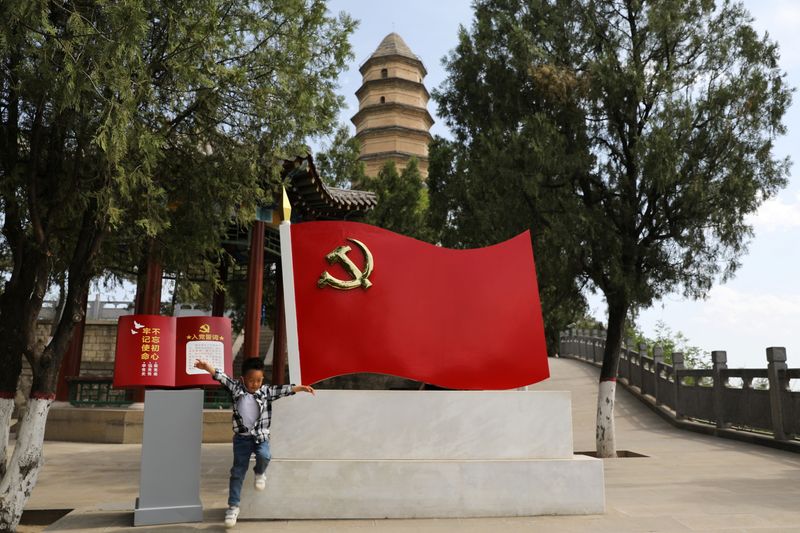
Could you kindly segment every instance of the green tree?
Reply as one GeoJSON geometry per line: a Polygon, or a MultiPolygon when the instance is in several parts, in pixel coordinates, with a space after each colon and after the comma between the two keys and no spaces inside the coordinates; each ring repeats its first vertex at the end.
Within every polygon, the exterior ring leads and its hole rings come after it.
{"type": "MultiPolygon", "coordinates": [[[[457,132],[457,140],[470,146],[509,146],[532,162],[539,156],[539,166],[515,166],[539,184],[538,190],[560,190],[535,208],[545,213],[554,207],[554,217],[546,217],[568,255],[577,254],[582,273],[604,294],[608,308],[607,338],[598,396],[597,455],[614,457],[613,403],[621,340],[628,311],[646,307],[669,292],[681,291],[688,297],[703,297],[715,282],[733,275],[751,232],[745,217],[785,184],[789,163],[773,155],[773,140],[785,130],[782,119],[792,96],[778,63],[778,46],[766,36],[758,36],[744,7],[731,1],[686,0],[681,2],[614,0],[565,0],[554,2],[527,0],[479,0],[472,29],[460,32],[459,45],[447,61],[449,77],[437,96],[442,113],[457,132]],[[482,116],[498,114],[503,118],[484,127],[482,116]]],[[[525,185],[508,182],[506,186],[526,195],[525,185]]]]}
{"type": "Polygon", "coordinates": [[[682,331],[673,331],[667,324],[662,321],[657,321],[655,328],[655,338],[647,342],[652,346],[658,345],[662,347],[665,363],[672,364],[672,354],[676,352],[682,353],[684,357],[684,363],[687,368],[711,368],[711,359],[710,352],[702,350],[700,347],[690,344],[690,341],[682,331]]]}
{"type": "Polygon", "coordinates": [[[679,352],[684,355],[684,363],[687,368],[693,368],[702,369],[711,367],[711,361],[710,352],[690,343],[690,339],[681,331],[674,331],[664,322],[659,320],[656,324],[654,330],[654,337],[648,337],[636,326],[634,317],[629,315],[626,325],[624,337],[637,346],[643,343],[647,345],[647,354],[652,358],[654,346],[658,345],[663,349],[664,363],[672,364],[672,353],[679,352]]]}
{"type": "Polygon", "coordinates": [[[269,194],[277,175],[276,157],[296,151],[309,135],[331,130],[342,99],[335,94],[336,77],[351,54],[347,39],[355,24],[347,15],[331,16],[322,0],[285,0],[281,2],[207,0],[88,2],[10,0],[0,3],[0,204],[3,218],[1,256],[11,264],[0,297],[0,530],[14,530],[40,470],[43,433],[61,361],[75,325],[85,312],[81,301],[91,279],[107,269],[130,273],[148,248],[154,245],[168,272],[207,272],[220,257],[219,241],[231,222],[246,224],[253,219],[256,204],[269,194]],[[65,306],[50,340],[42,350],[35,343],[35,323],[50,284],[66,279],[65,306]],[[11,458],[6,461],[10,419],[23,356],[33,369],[32,391],[11,458]]]}
{"type": "Polygon", "coordinates": [[[318,173],[329,186],[348,189],[361,186],[365,181],[365,166],[359,159],[360,153],[360,141],[355,137],[351,137],[349,128],[341,123],[337,128],[329,145],[324,149],[316,154],[315,161],[318,173]]]}
{"type": "MultiPolygon", "coordinates": [[[[471,31],[460,29],[459,43],[446,62],[449,78],[433,93],[440,113],[455,136],[452,142],[438,137],[431,143],[428,183],[430,195],[430,224],[438,241],[449,247],[481,247],[505,240],[530,229],[535,259],[549,354],[556,353],[560,331],[585,311],[585,299],[581,293],[586,277],[581,273],[577,244],[573,237],[574,229],[557,218],[570,191],[563,183],[586,166],[586,158],[563,133],[561,127],[552,120],[549,102],[542,99],[540,88],[532,82],[530,70],[537,56],[522,28],[514,28],[517,2],[507,3],[507,12],[495,7],[496,2],[477,2],[474,24],[471,31]]],[[[563,84],[575,83],[568,79],[563,84]]]]}
{"type": "Polygon", "coordinates": [[[365,216],[365,222],[408,236],[427,241],[430,237],[426,224],[426,213],[428,206],[427,192],[421,176],[416,158],[412,158],[399,174],[393,161],[387,162],[375,178],[366,177],[363,187],[376,193],[378,198],[377,206],[365,216]]]}

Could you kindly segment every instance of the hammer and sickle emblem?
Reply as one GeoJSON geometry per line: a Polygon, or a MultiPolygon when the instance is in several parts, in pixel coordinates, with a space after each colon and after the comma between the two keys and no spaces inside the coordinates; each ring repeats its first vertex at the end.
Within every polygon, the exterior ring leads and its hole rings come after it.
{"type": "Polygon", "coordinates": [[[207,324],[202,324],[199,328],[199,332],[202,333],[209,333],[210,331],[210,326],[207,324]]]}
{"type": "Polygon", "coordinates": [[[362,271],[353,263],[347,255],[351,250],[351,246],[339,246],[324,257],[330,264],[341,263],[343,268],[353,277],[349,280],[341,280],[324,271],[318,280],[317,285],[322,288],[326,285],[342,290],[348,290],[360,287],[367,289],[373,284],[368,279],[374,268],[374,262],[372,254],[366,246],[361,242],[352,238],[347,239],[354,243],[363,253],[365,260],[364,270],[362,271]]]}

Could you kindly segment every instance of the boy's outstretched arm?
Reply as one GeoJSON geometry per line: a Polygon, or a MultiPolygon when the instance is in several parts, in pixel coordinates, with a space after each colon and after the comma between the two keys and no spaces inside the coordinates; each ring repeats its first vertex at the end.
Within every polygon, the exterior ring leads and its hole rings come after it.
{"type": "Polygon", "coordinates": [[[300,384],[302,385],[297,385],[292,387],[292,392],[296,393],[299,392],[305,392],[310,393],[315,396],[315,391],[313,387],[304,385],[300,384]]]}
{"type": "Polygon", "coordinates": [[[194,367],[200,369],[204,370],[209,373],[213,375],[215,374],[215,369],[208,361],[197,359],[194,364],[194,367]]]}
{"type": "Polygon", "coordinates": [[[235,382],[220,369],[218,373],[216,368],[207,361],[199,359],[194,362],[194,367],[200,369],[204,370],[210,374],[214,379],[218,381],[226,388],[232,392],[237,388],[237,383],[235,382]]]}

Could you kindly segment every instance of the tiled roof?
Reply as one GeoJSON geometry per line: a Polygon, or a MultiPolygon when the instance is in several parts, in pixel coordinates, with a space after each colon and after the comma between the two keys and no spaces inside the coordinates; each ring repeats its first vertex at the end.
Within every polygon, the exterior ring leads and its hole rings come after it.
{"type": "Polygon", "coordinates": [[[289,199],[296,216],[304,220],[351,220],[361,218],[371,209],[377,205],[377,196],[374,192],[346,189],[333,188],[325,185],[318,174],[311,155],[299,156],[292,160],[285,160],[283,165],[284,169],[282,174],[289,199]]]}
{"type": "Polygon", "coordinates": [[[399,34],[392,32],[384,38],[372,55],[372,58],[376,57],[394,55],[398,55],[414,59],[419,59],[411,50],[399,34]]]}

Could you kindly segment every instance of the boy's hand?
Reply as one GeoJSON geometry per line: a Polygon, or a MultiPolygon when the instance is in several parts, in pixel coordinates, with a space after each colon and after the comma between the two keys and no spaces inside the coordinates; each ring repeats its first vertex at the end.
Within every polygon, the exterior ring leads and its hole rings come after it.
{"type": "Polygon", "coordinates": [[[310,393],[315,396],[315,391],[312,386],[301,385],[297,385],[292,388],[293,393],[301,392],[305,392],[310,393]]]}
{"type": "Polygon", "coordinates": [[[215,368],[208,362],[204,360],[197,359],[194,364],[194,367],[204,370],[209,373],[213,375],[215,372],[215,368]]]}

